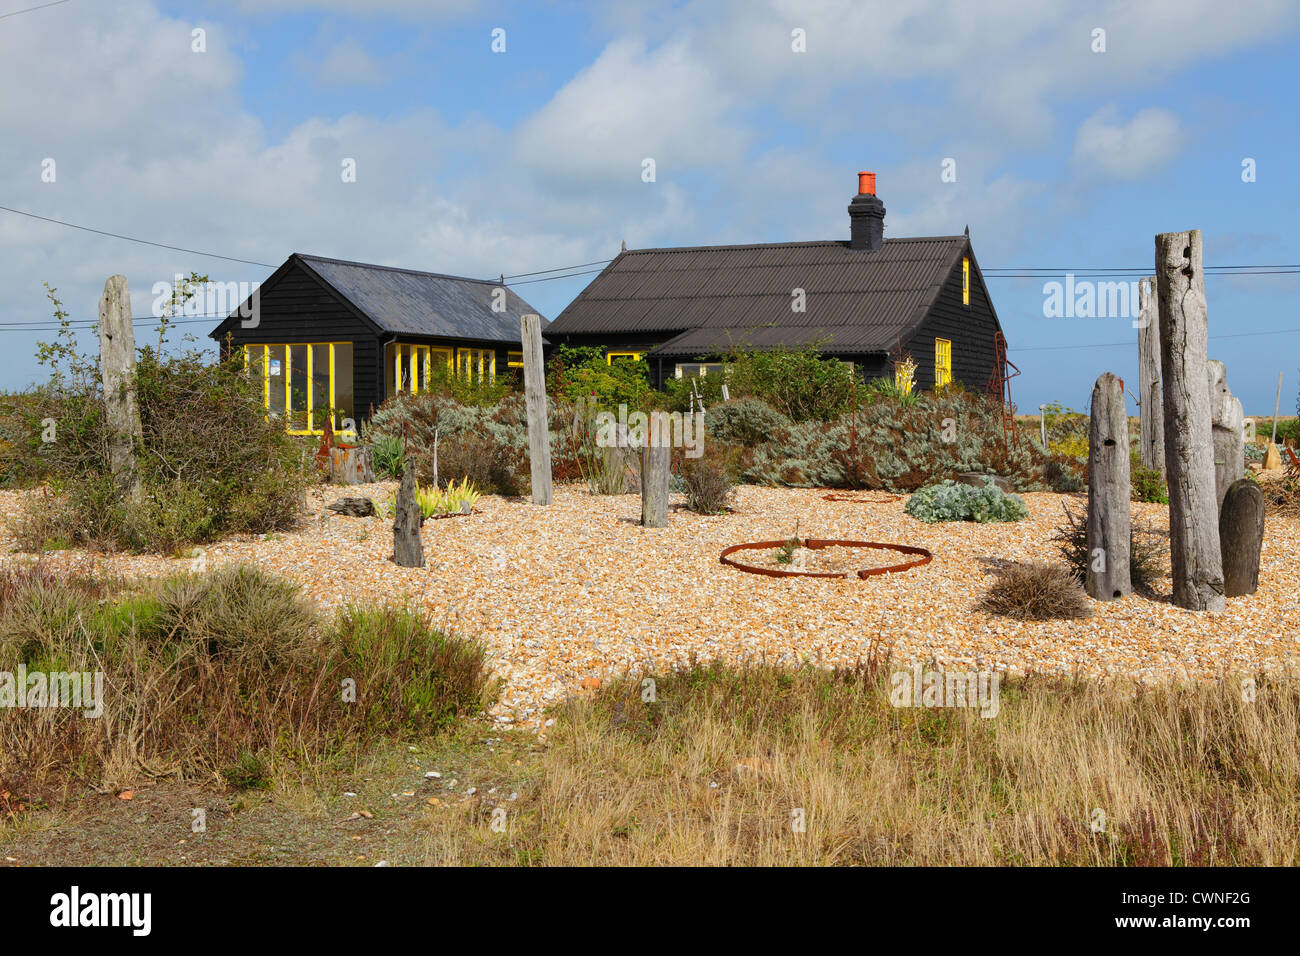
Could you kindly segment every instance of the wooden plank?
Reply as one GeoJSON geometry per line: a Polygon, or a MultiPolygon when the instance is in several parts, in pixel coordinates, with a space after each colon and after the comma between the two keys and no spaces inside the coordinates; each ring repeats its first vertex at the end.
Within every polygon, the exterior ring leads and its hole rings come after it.
{"type": "Polygon", "coordinates": [[[545,372],[541,338],[540,315],[533,313],[521,315],[521,334],[524,357],[525,399],[527,412],[532,502],[538,505],[550,505],[553,499],[548,418],[545,385],[545,372]]]}
{"type": "Polygon", "coordinates": [[[1089,559],[1085,587],[1089,595],[1098,600],[1120,599],[1131,592],[1130,569],[1130,455],[1123,381],[1110,372],[1099,377],[1092,392],[1089,437],[1089,498],[1087,536],[1089,559]]]}
{"type": "Polygon", "coordinates": [[[1156,267],[1166,459],[1170,505],[1170,538],[1174,604],[1187,609],[1221,611],[1226,607],[1220,548],[1208,376],[1208,324],[1202,265],[1202,238],[1200,230],[1156,235],[1156,267]]]}
{"type": "Polygon", "coordinates": [[[126,277],[119,274],[110,277],[106,282],[99,304],[98,330],[100,349],[100,364],[109,438],[109,454],[110,468],[129,500],[139,500],[142,494],[141,481],[136,467],[135,450],[142,442],[142,425],[137,402],[135,376],[136,359],[129,291],[126,277]]]}
{"type": "Polygon", "coordinates": [[[657,442],[648,439],[642,453],[641,483],[642,505],[642,526],[658,528],[666,527],[668,523],[668,506],[671,448],[667,442],[657,442]]]}
{"type": "Polygon", "coordinates": [[[1224,591],[1226,598],[1253,594],[1257,591],[1260,555],[1265,525],[1265,499],[1262,491],[1254,481],[1243,478],[1236,481],[1226,490],[1219,519],[1219,530],[1223,553],[1224,591]]]}
{"type": "Polygon", "coordinates": [[[1160,472],[1162,478],[1166,477],[1164,435],[1163,402],[1160,367],[1160,347],[1158,305],[1155,293],[1156,279],[1152,276],[1139,279],[1139,324],[1138,328],[1139,376],[1140,457],[1143,467],[1160,472]]]}
{"type": "Polygon", "coordinates": [[[416,495],[417,487],[415,475],[416,466],[415,457],[407,457],[397,496],[394,519],[394,561],[401,567],[425,567],[421,535],[422,516],[416,495]]]}

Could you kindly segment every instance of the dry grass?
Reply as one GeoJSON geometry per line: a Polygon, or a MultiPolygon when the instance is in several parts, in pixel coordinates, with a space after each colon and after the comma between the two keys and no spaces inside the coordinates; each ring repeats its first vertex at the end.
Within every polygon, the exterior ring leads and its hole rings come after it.
{"type": "Polygon", "coordinates": [[[991,613],[1022,620],[1077,619],[1091,615],[1089,600],[1076,573],[1062,565],[1043,562],[1030,562],[1023,564],[1010,564],[998,569],[996,579],[979,602],[978,607],[991,613]]]}
{"type": "Polygon", "coordinates": [[[1235,865],[1300,863],[1300,805],[1293,799],[1300,781],[1300,684],[1260,681],[1254,701],[1246,701],[1237,680],[1133,693],[1133,686],[1035,679],[1002,684],[1000,713],[990,720],[968,709],[895,708],[888,703],[888,667],[853,671],[734,669],[713,666],[657,679],[657,702],[645,703],[640,682],[622,681],[563,710],[528,789],[492,830],[492,798],[475,797],[452,808],[431,808],[426,818],[429,863],[577,865],[1235,865]],[[807,832],[795,833],[792,813],[801,809],[807,832]]]}

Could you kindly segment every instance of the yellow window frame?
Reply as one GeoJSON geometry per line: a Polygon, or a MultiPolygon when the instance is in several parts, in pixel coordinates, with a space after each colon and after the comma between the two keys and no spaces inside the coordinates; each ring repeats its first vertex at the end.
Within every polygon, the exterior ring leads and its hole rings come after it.
{"type": "Polygon", "coordinates": [[[471,348],[461,348],[456,350],[456,372],[458,376],[464,375],[469,381],[490,382],[495,382],[495,350],[491,349],[471,348]]]}
{"type": "Polygon", "coordinates": [[[611,351],[606,354],[607,365],[612,365],[614,358],[630,358],[635,362],[640,360],[645,353],[636,351],[611,351]]]}
{"type": "Polygon", "coordinates": [[[970,305],[970,262],[968,257],[963,257],[962,264],[962,287],[963,305],[970,305]]]}
{"type": "MultiPolygon", "coordinates": [[[[281,343],[244,346],[244,371],[249,371],[251,350],[261,349],[262,392],[263,404],[269,419],[270,401],[270,361],[274,350],[279,350],[275,356],[281,360],[284,395],[284,411],[285,425],[289,424],[294,410],[291,399],[291,346],[306,346],[306,367],[308,386],[306,392],[306,415],[307,429],[285,428],[291,435],[322,435],[325,428],[315,429],[310,427],[314,420],[313,367],[315,347],[328,347],[330,410],[336,409],[335,347],[344,345],[353,346],[353,341],[337,342],[307,342],[281,343]]],[[[340,429],[340,434],[356,434],[353,432],[344,432],[340,429]]]]}
{"type": "Polygon", "coordinates": [[[523,351],[511,351],[507,353],[507,368],[524,368],[523,351]]]}
{"type": "Polygon", "coordinates": [[[952,382],[952,365],[951,340],[935,337],[935,388],[944,388],[952,382]]]}

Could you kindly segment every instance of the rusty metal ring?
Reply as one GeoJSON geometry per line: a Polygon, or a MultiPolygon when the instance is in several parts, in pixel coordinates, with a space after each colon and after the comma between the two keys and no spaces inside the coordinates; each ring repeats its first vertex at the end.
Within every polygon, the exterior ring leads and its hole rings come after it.
{"type": "Polygon", "coordinates": [[[905,554],[918,555],[917,559],[899,564],[878,568],[864,569],[853,572],[824,572],[790,571],[752,566],[730,559],[728,555],[741,550],[765,550],[779,548],[787,544],[789,539],[737,544],[724,549],[720,556],[721,563],[745,572],[776,577],[846,578],[852,573],[861,579],[883,574],[900,572],[925,565],[933,559],[932,553],[924,548],[896,544],[832,539],[808,539],[801,539],[801,546],[814,550],[830,547],[853,547],[895,551],[905,554]]]}
{"type": "Polygon", "coordinates": [[[824,500],[836,502],[842,502],[866,504],[881,504],[901,500],[904,496],[887,494],[882,497],[868,499],[842,494],[827,494],[822,496],[824,500]]]}

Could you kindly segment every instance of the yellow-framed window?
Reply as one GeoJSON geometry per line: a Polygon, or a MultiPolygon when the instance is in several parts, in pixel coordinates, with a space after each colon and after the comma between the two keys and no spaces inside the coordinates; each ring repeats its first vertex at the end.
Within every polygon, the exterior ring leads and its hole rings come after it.
{"type": "Polygon", "coordinates": [[[935,388],[943,388],[952,382],[952,363],[951,340],[935,337],[935,388]]]}
{"type": "Polygon", "coordinates": [[[645,353],[636,351],[612,351],[607,353],[606,357],[608,365],[612,365],[615,359],[625,359],[634,362],[639,361],[645,353]]]}
{"type": "Polygon", "coordinates": [[[507,353],[507,368],[517,368],[522,369],[524,366],[522,351],[511,351],[507,353]]]}
{"type": "Polygon", "coordinates": [[[472,382],[491,382],[495,380],[495,353],[493,349],[459,348],[456,352],[456,374],[472,382]]]}
{"type": "Polygon", "coordinates": [[[419,394],[429,388],[433,370],[438,362],[443,362],[450,373],[453,366],[454,351],[450,348],[410,343],[391,343],[386,347],[385,360],[386,367],[385,380],[385,395],[390,398],[399,393],[419,394]]]}
{"type": "Polygon", "coordinates": [[[262,402],[269,418],[284,419],[289,433],[302,435],[323,434],[327,421],[336,433],[354,436],[353,342],[324,342],[320,343],[283,343],[244,346],[245,372],[262,383],[262,402]]]}
{"type": "Polygon", "coordinates": [[[970,262],[968,257],[963,257],[962,264],[962,289],[963,305],[970,305],[970,262]]]}

